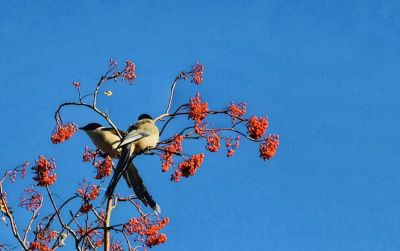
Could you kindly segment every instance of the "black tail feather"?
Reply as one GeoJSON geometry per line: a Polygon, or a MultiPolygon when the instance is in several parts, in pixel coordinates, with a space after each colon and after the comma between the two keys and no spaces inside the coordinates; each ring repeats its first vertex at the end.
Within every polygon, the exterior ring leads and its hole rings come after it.
{"type": "Polygon", "coordinates": [[[129,150],[125,148],[122,152],[121,157],[120,157],[112,178],[109,184],[105,193],[105,197],[104,197],[102,202],[104,203],[108,199],[112,198],[114,191],[119,180],[123,173],[125,172],[126,168],[130,162],[131,158],[130,157],[129,150]]]}
{"type": "Polygon", "coordinates": [[[134,193],[143,203],[146,206],[150,205],[151,208],[158,214],[162,211],[147,190],[141,177],[136,167],[131,163],[131,159],[129,155],[129,151],[125,150],[122,153],[109,185],[107,188],[103,202],[108,199],[112,197],[117,184],[122,175],[124,177],[127,183],[128,187],[132,188],[134,193]]]}
{"type": "Polygon", "coordinates": [[[156,203],[153,199],[152,197],[147,190],[141,177],[136,167],[131,163],[130,164],[126,170],[127,182],[129,187],[133,187],[132,188],[137,197],[142,201],[145,206],[150,205],[151,208],[155,208],[157,204],[156,203]]]}

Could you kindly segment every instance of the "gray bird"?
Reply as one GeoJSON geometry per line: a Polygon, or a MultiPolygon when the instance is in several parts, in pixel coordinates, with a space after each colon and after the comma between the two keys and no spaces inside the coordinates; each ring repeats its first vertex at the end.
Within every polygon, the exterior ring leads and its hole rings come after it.
{"type": "Polygon", "coordinates": [[[138,122],[130,126],[127,133],[119,131],[123,138],[122,142],[113,128],[106,128],[96,123],[91,123],[81,128],[79,128],[86,132],[96,147],[111,157],[119,159],[116,169],[114,170],[114,174],[106,191],[104,200],[112,197],[116,186],[121,176],[124,177],[129,187],[132,188],[137,197],[142,201],[145,206],[149,205],[157,215],[161,212],[160,208],[148,192],[138,171],[131,161],[135,157],[147,149],[155,147],[159,140],[159,134],[158,129],[150,116],[146,114],[141,114],[138,119],[138,122]]]}

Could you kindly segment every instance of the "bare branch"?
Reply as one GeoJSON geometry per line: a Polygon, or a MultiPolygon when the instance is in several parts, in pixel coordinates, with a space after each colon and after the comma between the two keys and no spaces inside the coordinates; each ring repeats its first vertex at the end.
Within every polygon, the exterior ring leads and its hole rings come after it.
{"type": "Polygon", "coordinates": [[[38,214],[38,212],[41,208],[43,204],[43,198],[41,197],[42,198],[40,202],[40,205],[34,210],[33,210],[31,219],[30,220],[25,230],[24,236],[23,238],[23,242],[26,243],[29,231],[31,230],[31,228],[33,221],[37,218],[38,214]]]}
{"type": "Polygon", "coordinates": [[[55,113],[55,117],[57,124],[62,123],[62,118],[60,114],[61,110],[64,106],[81,106],[86,107],[92,110],[98,114],[106,120],[109,125],[113,128],[121,139],[122,139],[122,136],[119,131],[115,125],[111,120],[107,114],[98,109],[98,108],[88,104],[80,102],[81,103],[75,102],[67,102],[62,104],[58,107],[58,108],[55,113]]]}
{"type": "Polygon", "coordinates": [[[181,72],[175,79],[173,82],[172,86],[171,84],[170,95],[167,107],[165,113],[161,115],[155,119],[154,120],[156,123],[158,120],[162,120],[165,117],[169,115],[170,107],[171,109],[174,93],[175,87],[179,79],[184,79],[186,75],[186,72],[181,72]]]}
{"type": "Polygon", "coordinates": [[[107,198],[107,204],[104,222],[104,251],[108,251],[110,250],[111,242],[109,227],[110,227],[111,214],[113,209],[112,202],[112,198],[110,197],[111,198],[107,198]]]}
{"type": "Polygon", "coordinates": [[[5,175],[0,183],[0,195],[1,203],[4,207],[4,211],[3,212],[5,215],[9,220],[11,225],[11,229],[14,236],[17,239],[21,246],[24,250],[28,250],[28,248],[26,244],[21,237],[19,233],[18,228],[13,215],[8,206],[4,196],[2,195],[4,194],[3,189],[3,182],[5,178],[8,175],[5,175]]]}
{"type": "Polygon", "coordinates": [[[75,245],[78,250],[81,250],[78,245],[79,244],[77,235],[76,234],[68,225],[64,223],[61,217],[60,212],[54,201],[53,197],[50,191],[48,186],[45,186],[46,190],[49,197],[52,205],[55,211],[60,224],[62,227],[62,228],[66,229],[69,233],[70,234],[74,237],[75,241],[75,245]]]}

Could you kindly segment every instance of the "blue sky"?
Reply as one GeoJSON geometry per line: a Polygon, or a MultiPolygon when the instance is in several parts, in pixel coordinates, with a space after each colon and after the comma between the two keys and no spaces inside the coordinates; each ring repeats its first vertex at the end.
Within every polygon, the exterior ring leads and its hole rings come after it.
{"type": "MultiPolygon", "coordinates": [[[[281,134],[281,144],[276,157],[266,163],[259,159],[257,145],[244,142],[234,158],[228,159],[221,153],[207,156],[204,164],[195,176],[177,184],[169,181],[169,175],[161,173],[158,157],[143,156],[136,162],[149,189],[171,221],[165,230],[169,241],[156,250],[400,250],[400,156],[397,152],[400,146],[399,112],[400,78],[400,4],[396,1],[321,1],[154,1],[70,1],[62,3],[53,1],[15,1],[3,3],[0,19],[0,63],[2,74],[0,82],[2,115],[1,171],[27,160],[34,160],[40,154],[56,158],[59,180],[53,188],[59,203],[64,197],[63,191],[75,189],[79,180],[92,176],[91,168],[81,162],[82,148],[90,143],[84,133],[78,133],[68,142],[55,146],[48,140],[54,125],[53,115],[58,104],[76,98],[71,82],[80,81],[84,90],[90,90],[104,71],[110,58],[120,61],[130,58],[137,64],[137,79],[134,85],[109,84],[114,94],[111,98],[101,97],[100,102],[120,127],[127,127],[142,111],[158,116],[165,108],[170,84],[178,72],[199,61],[206,66],[204,84],[198,87],[183,82],[177,88],[177,103],[185,102],[198,91],[211,107],[220,108],[232,101],[248,101],[248,114],[268,115],[270,123],[269,132],[281,134]],[[146,111],[135,104],[146,103],[146,111]]],[[[64,113],[65,119],[83,125],[92,121],[103,122],[85,110],[72,109],[64,113]]],[[[6,229],[0,226],[0,242],[14,243],[6,229]]],[[[17,184],[9,194],[17,198],[28,181],[17,184]]],[[[120,218],[136,216],[134,211],[120,210],[120,218]]],[[[19,211],[18,217],[23,223],[25,212],[19,211]]],[[[128,191],[121,185],[119,191],[128,191]]]]}

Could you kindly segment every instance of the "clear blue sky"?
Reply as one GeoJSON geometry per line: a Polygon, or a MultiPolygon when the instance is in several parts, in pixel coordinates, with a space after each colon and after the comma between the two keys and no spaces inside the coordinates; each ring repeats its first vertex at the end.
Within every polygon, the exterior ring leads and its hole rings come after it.
{"type": "MultiPolygon", "coordinates": [[[[80,179],[92,176],[91,168],[81,163],[82,148],[90,141],[80,132],[66,143],[55,146],[48,140],[54,125],[53,116],[58,104],[76,98],[71,82],[80,80],[83,89],[92,87],[104,70],[110,57],[122,62],[129,57],[136,63],[138,78],[134,85],[110,85],[114,95],[100,100],[118,125],[126,128],[144,109],[135,105],[138,101],[146,103],[146,112],[156,116],[162,112],[168,97],[169,85],[178,72],[199,61],[205,65],[205,83],[197,88],[184,84],[179,86],[177,96],[179,102],[184,102],[198,90],[211,107],[222,107],[231,101],[248,101],[248,114],[269,115],[271,133],[281,134],[281,143],[277,156],[267,163],[259,159],[257,145],[243,143],[234,159],[225,158],[223,153],[208,157],[196,176],[177,184],[169,181],[169,175],[161,173],[158,157],[144,157],[136,161],[149,189],[162,207],[164,215],[172,219],[165,231],[169,242],[153,250],[400,250],[400,131],[399,127],[400,67],[400,5],[398,1],[319,1],[194,1],[68,1],[17,1],[3,2],[0,18],[0,96],[2,141],[0,145],[2,171],[26,160],[33,160],[40,154],[56,158],[59,179],[53,190],[59,194],[58,202],[62,200],[63,190],[75,188],[80,179]]],[[[84,110],[73,109],[65,113],[65,119],[82,125],[97,119],[84,110]]],[[[0,225],[0,242],[13,243],[4,233],[4,225],[0,225]]],[[[135,216],[135,211],[121,211],[121,217],[135,216]]],[[[17,186],[10,194],[18,197],[23,186],[17,186]]],[[[120,192],[128,191],[121,185],[120,192]]]]}

